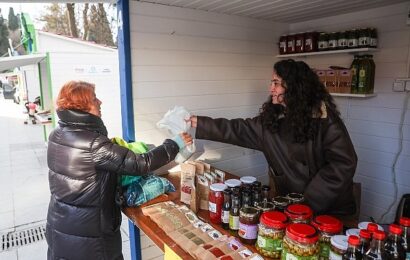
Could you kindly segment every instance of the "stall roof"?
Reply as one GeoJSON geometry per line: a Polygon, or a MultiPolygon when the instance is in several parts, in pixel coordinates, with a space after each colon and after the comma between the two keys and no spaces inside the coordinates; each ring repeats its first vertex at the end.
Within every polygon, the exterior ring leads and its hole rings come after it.
{"type": "Polygon", "coordinates": [[[46,58],[46,54],[31,54],[29,55],[15,56],[3,58],[0,58],[0,71],[2,71],[16,68],[17,67],[25,66],[27,65],[36,64],[40,62],[46,58]]]}
{"type": "Polygon", "coordinates": [[[258,19],[287,23],[294,23],[353,12],[379,7],[386,6],[402,2],[408,2],[408,0],[132,0],[137,1],[166,5],[225,14],[243,16],[258,19]]]}

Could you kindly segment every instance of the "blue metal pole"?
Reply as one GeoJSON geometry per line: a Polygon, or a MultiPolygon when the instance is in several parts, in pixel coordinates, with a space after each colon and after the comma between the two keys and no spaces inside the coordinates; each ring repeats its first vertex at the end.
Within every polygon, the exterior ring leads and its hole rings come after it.
{"type": "MultiPolygon", "coordinates": [[[[120,85],[121,107],[122,123],[123,139],[129,142],[135,141],[135,134],[132,91],[132,82],[131,59],[130,36],[129,9],[129,0],[117,0],[117,7],[118,31],[118,47],[119,65],[120,85]]],[[[141,260],[142,258],[141,254],[140,231],[138,227],[133,222],[129,220],[129,232],[131,256],[131,260],[141,260]]]]}

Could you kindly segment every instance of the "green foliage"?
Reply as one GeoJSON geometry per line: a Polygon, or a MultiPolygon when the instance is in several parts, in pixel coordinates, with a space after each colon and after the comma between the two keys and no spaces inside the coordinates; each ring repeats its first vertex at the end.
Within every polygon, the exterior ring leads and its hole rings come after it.
{"type": "Polygon", "coordinates": [[[14,10],[11,6],[9,9],[8,20],[8,29],[9,27],[10,31],[14,31],[18,29],[19,29],[19,20],[17,16],[15,15],[14,10]]]}
{"type": "Polygon", "coordinates": [[[8,52],[9,45],[8,41],[9,35],[9,31],[4,19],[0,12],[0,57],[8,52]]]}
{"type": "Polygon", "coordinates": [[[109,46],[114,46],[113,38],[111,30],[105,10],[103,4],[99,3],[98,6],[92,5],[90,9],[90,19],[88,24],[89,28],[87,40],[97,42],[95,43],[103,44],[109,46]]]}
{"type": "Polygon", "coordinates": [[[67,18],[66,12],[66,8],[64,4],[52,3],[54,4],[48,5],[45,7],[46,13],[42,14],[42,15],[39,19],[40,21],[44,21],[45,23],[43,30],[57,34],[65,35],[69,36],[70,35],[69,24],[67,18]]]}

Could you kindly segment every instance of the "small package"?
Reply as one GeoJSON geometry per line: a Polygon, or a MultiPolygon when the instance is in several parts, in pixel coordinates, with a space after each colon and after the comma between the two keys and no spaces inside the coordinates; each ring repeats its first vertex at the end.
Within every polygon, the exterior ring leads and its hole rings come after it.
{"type": "Polygon", "coordinates": [[[194,165],[190,163],[184,163],[182,164],[181,165],[181,199],[180,197],[181,202],[189,205],[191,204],[192,188],[194,187],[195,183],[195,173],[196,169],[195,165],[194,165]]]}

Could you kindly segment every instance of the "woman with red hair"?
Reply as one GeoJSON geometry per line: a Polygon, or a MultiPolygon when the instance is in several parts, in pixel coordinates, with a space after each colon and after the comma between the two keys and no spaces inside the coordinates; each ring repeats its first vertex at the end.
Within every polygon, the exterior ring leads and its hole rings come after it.
{"type": "Polygon", "coordinates": [[[107,131],[101,118],[101,101],[95,96],[95,85],[80,81],[70,81],[63,86],[59,93],[57,100],[57,113],[60,120],[59,125],[50,135],[48,145],[48,152],[49,182],[51,194],[51,198],[48,211],[46,235],[48,246],[48,259],[123,259],[122,252],[122,243],[120,230],[121,218],[120,204],[116,202],[120,196],[118,187],[120,172],[129,175],[143,175],[153,171],[173,160],[181,148],[193,142],[191,136],[186,133],[180,134],[172,140],[168,139],[161,145],[144,154],[136,154],[125,148],[112,143],[107,136],[107,131]]]}

